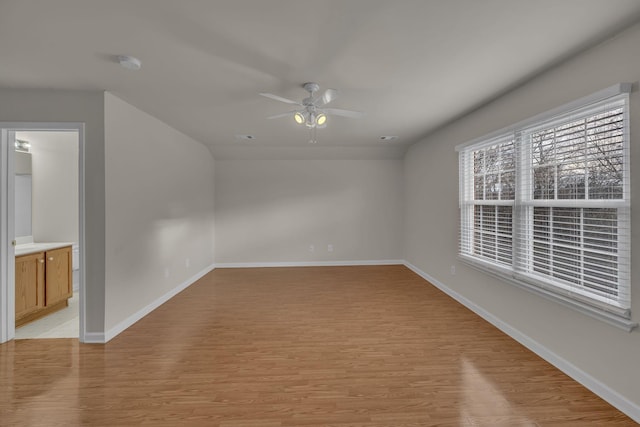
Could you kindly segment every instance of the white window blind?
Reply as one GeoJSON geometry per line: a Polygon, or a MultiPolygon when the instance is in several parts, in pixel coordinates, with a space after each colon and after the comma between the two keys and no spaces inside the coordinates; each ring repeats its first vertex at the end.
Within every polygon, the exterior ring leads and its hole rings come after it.
{"type": "Polygon", "coordinates": [[[525,285],[559,296],[563,300],[626,319],[630,319],[630,235],[628,97],[626,93],[586,104],[565,112],[529,121],[490,138],[474,142],[459,149],[460,191],[460,255],[468,261],[525,285]]]}
{"type": "Polygon", "coordinates": [[[515,169],[516,163],[514,139],[510,134],[492,140],[474,149],[460,155],[460,170],[464,175],[460,181],[464,183],[463,194],[462,216],[461,251],[474,254],[479,258],[500,264],[511,265],[513,259],[512,230],[512,219],[515,200],[515,169]]]}

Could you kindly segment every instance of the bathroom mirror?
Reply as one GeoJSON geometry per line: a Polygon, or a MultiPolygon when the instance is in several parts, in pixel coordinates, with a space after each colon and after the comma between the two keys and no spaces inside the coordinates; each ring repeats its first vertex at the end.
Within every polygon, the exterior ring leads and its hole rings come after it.
{"type": "Polygon", "coordinates": [[[32,236],[32,177],[31,154],[19,151],[16,151],[14,160],[15,172],[15,238],[32,236]]]}

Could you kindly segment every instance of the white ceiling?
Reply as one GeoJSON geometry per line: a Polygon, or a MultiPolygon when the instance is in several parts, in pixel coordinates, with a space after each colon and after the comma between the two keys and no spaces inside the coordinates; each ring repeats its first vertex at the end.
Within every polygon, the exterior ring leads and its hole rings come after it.
{"type": "Polygon", "coordinates": [[[212,148],[215,157],[253,156],[291,156],[293,152],[317,152],[322,146],[351,157],[400,156],[405,148],[433,130],[483,104],[573,54],[608,38],[640,19],[640,1],[636,0],[303,0],[0,0],[0,87],[107,90],[212,148]],[[318,144],[307,145],[308,132],[288,118],[267,121],[267,116],[290,110],[290,106],[257,95],[266,92],[300,100],[307,94],[300,86],[307,81],[316,81],[324,88],[339,88],[342,97],[332,103],[333,107],[367,112],[365,119],[332,117],[326,129],[318,130],[318,144]],[[142,60],[142,70],[135,72],[120,67],[115,59],[118,54],[130,54],[142,60]],[[399,139],[389,144],[379,140],[381,135],[398,135],[399,139]],[[238,141],[236,134],[253,134],[253,141],[238,141]]]}

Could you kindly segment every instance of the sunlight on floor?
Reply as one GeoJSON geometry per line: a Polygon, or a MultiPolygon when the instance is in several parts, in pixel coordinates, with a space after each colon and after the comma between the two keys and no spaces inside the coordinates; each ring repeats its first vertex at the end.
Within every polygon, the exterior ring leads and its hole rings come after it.
{"type": "Polygon", "coordinates": [[[520,412],[508,401],[498,388],[467,359],[463,358],[461,362],[462,379],[464,386],[463,403],[460,407],[460,425],[465,427],[478,426],[533,427],[538,425],[520,412]]]}

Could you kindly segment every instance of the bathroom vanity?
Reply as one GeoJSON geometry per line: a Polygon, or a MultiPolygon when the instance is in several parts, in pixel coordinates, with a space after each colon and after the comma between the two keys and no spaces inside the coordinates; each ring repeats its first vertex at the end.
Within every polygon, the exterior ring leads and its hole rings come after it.
{"type": "Polygon", "coordinates": [[[73,295],[72,270],[72,243],[29,243],[15,246],[15,323],[16,327],[37,319],[68,306],[68,299],[73,295]]]}

